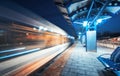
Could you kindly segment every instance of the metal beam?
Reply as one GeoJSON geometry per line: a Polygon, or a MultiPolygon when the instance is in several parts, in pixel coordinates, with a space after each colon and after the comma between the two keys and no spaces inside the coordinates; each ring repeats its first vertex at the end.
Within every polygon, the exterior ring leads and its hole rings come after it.
{"type": "Polygon", "coordinates": [[[92,0],[92,3],[89,10],[87,15],[86,19],[87,21],[89,17],[93,6],[94,4],[94,0],[92,0]]]}
{"type": "Polygon", "coordinates": [[[111,0],[107,0],[98,13],[91,23],[90,26],[90,28],[93,24],[98,18],[106,7],[109,3],[110,1],[111,3],[111,0]]]}

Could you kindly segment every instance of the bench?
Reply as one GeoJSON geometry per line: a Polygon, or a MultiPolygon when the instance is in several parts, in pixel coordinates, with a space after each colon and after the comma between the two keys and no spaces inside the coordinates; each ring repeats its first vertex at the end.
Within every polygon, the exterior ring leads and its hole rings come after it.
{"type": "Polygon", "coordinates": [[[111,53],[113,54],[103,54],[96,58],[105,66],[105,70],[114,72],[117,76],[120,76],[120,47],[118,47],[111,53]],[[108,58],[108,56],[109,56],[109,57],[108,58]]]}

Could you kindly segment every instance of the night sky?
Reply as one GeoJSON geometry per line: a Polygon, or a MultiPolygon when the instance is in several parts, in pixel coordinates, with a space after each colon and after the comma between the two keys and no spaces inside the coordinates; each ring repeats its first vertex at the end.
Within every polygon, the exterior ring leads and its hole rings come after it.
{"type": "MultiPolygon", "coordinates": [[[[19,5],[26,9],[27,9],[31,11],[37,15],[42,17],[47,20],[63,29],[64,30],[69,34],[75,36],[76,36],[76,33],[73,27],[68,25],[64,18],[63,17],[59,10],[54,3],[53,0],[8,0],[14,2],[19,5]]],[[[105,31],[110,32],[119,32],[120,34],[120,14],[113,14],[111,19],[104,21],[100,24],[98,26],[97,31],[100,32],[107,32],[105,31]]],[[[9,1],[7,0],[2,0],[5,1],[9,1]]]]}
{"type": "Polygon", "coordinates": [[[98,31],[103,32],[117,33],[120,33],[120,14],[116,14],[111,16],[113,17],[108,20],[104,21],[99,25],[98,26],[98,31]]]}
{"type": "Polygon", "coordinates": [[[76,36],[76,33],[73,27],[69,26],[68,24],[63,17],[59,10],[54,3],[53,0],[23,0],[25,1],[21,0],[12,0],[12,1],[25,8],[31,11],[47,20],[63,29],[64,30],[69,34],[73,36],[76,36]]]}

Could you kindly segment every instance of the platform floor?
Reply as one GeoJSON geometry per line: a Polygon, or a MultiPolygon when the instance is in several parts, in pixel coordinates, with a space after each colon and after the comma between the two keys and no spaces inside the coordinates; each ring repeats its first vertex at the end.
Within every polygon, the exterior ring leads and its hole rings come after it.
{"type": "Polygon", "coordinates": [[[85,46],[84,48],[80,43],[81,42],[78,42],[74,49],[74,50],[71,55],[64,68],[61,73],[61,76],[115,76],[113,73],[104,71],[104,67],[97,59],[98,56],[104,53],[112,53],[113,49],[111,49],[103,47],[99,47],[97,48],[97,52],[86,52],[85,46]]]}
{"type": "MultiPolygon", "coordinates": [[[[114,50],[109,48],[103,47],[98,46],[97,48],[97,52],[90,52],[88,51],[87,53],[85,47],[82,46],[80,42],[77,42],[74,48],[73,49],[72,53],[71,54],[66,62],[66,63],[62,69],[60,73],[60,75],[57,75],[58,76],[115,76],[115,74],[111,72],[106,71],[105,72],[104,67],[97,59],[98,56],[104,53],[112,53],[113,51],[114,50]]],[[[50,75],[49,73],[49,76],[56,76],[56,75],[54,74],[55,75],[50,75]]],[[[48,74],[46,75],[42,75],[44,76],[47,76],[48,74]]],[[[53,72],[50,72],[51,70],[48,71],[51,73],[53,72]]]]}

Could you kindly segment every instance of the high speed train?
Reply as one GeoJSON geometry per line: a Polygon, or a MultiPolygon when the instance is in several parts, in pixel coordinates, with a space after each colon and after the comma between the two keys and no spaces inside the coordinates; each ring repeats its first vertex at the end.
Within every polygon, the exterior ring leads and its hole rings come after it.
{"type": "Polygon", "coordinates": [[[23,13],[22,10],[27,11],[24,9],[19,7],[18,6],[19,10],[15,10],[14,7],[4,7],[4,5],[2,5],[1,7],[0,5],[0,10],[2,10],[0,13],[0,76],[12,76],[16,75],[17,76],[22,76],[20,75],[22,74],[18,75],[18,73],[23,71],[22,75],[27,75],[34,71],[48,62],[55,57],[63,52],[73,43],[75,38],[69,35],[63,30],[41,17],[37,16],[29,11],[23,13]],[[32,69],[25,71],[26,68],[30,67],[33,66],[32,69]],[[40,21],[37,20],[39,19],[40,21]]]}

